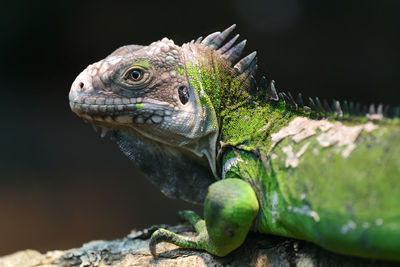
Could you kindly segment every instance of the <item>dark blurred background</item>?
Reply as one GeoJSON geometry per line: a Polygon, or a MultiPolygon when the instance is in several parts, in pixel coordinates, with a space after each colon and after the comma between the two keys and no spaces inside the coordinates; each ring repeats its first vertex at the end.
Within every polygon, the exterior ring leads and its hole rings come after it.
{"type": "Polygon", "coordinates": [[[0,11],[0,115],[0,256],[26,247],[42,251],[69,248],[93,239],[109,239],[121,237],[134,228],[138,229],[157,223],[177,223],[177,210],[191,208],[202,209],[181,201],[167,199],[152,185],[143,176],[108,137],[102,139],[87,125],[70,111],[67,98],[70,86],[76,75],[89,64],[101,59],[118,47],[127,44],[148,44],[165,36],[169,37],[179,44],[237,23],[237,30],[248,42],[246,53],[257,50],[259,58],[259,71],[276,80],[278,88],[309,96],[358,100],[364,103],[399,104],[400,60],[400,1],[372,1],[271,0],[197,1],[39,1],[2,1],[0,11]]]}

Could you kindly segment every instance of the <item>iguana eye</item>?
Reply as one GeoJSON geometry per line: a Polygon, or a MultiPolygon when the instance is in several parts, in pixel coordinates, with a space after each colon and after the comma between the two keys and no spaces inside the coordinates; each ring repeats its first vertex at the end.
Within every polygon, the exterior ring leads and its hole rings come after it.
{"type": "Polygon", "coordinates": [[[135,80],[133,81],[137,81],[141,79],[143,75],[142,71],[138,69],[133,69],[130,73],[130,79],[135,80]]]}
{"type": "Polygon", "coordinates": [[[135,66],[127,70],[123,76],[124,80],[128,83],[134,85],[140,84],[147,80],[148,74],[145,70],[139,67],[135,66]]]}

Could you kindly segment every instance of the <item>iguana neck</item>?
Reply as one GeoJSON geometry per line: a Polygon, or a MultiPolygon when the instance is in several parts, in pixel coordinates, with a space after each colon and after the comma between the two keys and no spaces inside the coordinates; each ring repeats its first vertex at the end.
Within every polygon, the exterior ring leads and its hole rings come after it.
{"type": "Polygon", "coordinates": [[[212,48],[197,44],[193,44],[189,43],[182,46],[185,51],[185,65],[190,86],[196,89],[201,102],[203,106],[212,107],[219,124],[222,115],[224,111],[249,99],[249,90],[251,85],[249,73],[243,73],[239,76],[226,59],[222,58],[218,51],[212,49],[212,48]]]}
{"type": "Polygon", "coordinates": [[[271,134],[277,132],[283,127],[287,126],[290,121],[295,117],[301,115],[300,113],[292,111],[286,108],[284,104],[279,104],[275,105],[263,102],[251,100],[244,104],[231,108],[225,112],[221,118],[220,140],[223,145],[235,146],[236,147],[248,151],[253,151],[257,150],[261,147],[268,150],[271,143],[271,134]],[[263,146],[258,145],[263,144],[263,146]]]}

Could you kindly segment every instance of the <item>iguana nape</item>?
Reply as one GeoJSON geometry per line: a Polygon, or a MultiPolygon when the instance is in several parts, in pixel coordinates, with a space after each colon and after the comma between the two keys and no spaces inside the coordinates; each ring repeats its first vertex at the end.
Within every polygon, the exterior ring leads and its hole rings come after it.
{"type": "Polygon", "coordinates": [[[307,240],[335,252],[362,257],[400,260],[400,136],[399,109],[378,107],[360,108],[360,104],[321,101],[317,98],[310,98],[304,103],[301,94],[296,99],[289,93],[278,93],[272,80],[268,85],[264,76],[256,83],[257,60],[255,52],[241,59],[245,41],[235,44],[238,35],[226,42],[235,26],[179,46],[165,38],[147,46],[133,45],[121,47],[103,60],[87,67],[76,79],[69,94],[70,106],[77,115],[103,129],[102,135],[109,130],[124,153],[138,165],[152,182],[167,196],[197,203],[204,203],[204,220],[189,210],[180,214],[193,225],[198,234],[195,238],[178,235],[160,228],[152,235],[150,250],[155,255],[157,242],[170,242],[184,248],[204,249],[215,255],[224,256],[241,245],[250,230],[307,240]]]}

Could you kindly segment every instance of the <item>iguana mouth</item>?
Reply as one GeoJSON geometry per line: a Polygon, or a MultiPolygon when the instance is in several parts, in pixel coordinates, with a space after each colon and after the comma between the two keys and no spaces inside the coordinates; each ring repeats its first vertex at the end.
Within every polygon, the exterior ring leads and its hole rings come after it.
{"type": "Polygon", "coordinates": [[[130,100],[123,103],[120,98],[116,98],[113,100],[114,104],[102,104],[94,99],[82,101],[83,102],[75,101],[70,101],[70,106],[73,112],[84,119],[91,122],[102,122],[114,124],[116,123],[125,124],[129,124],[133,123],[140,124],[156,124],[160,123],[164,120],[169,120],[173,119],[174,108],[166,104],[145,102],[140,98],[135,99],[131,98],[130,100]]]}

